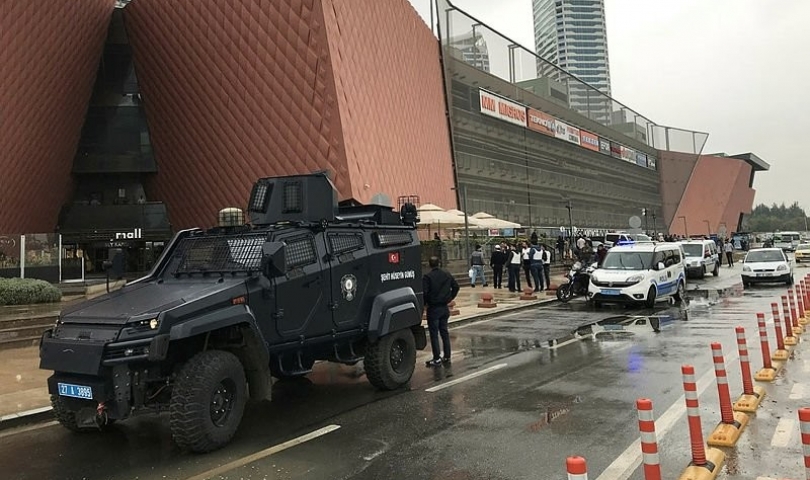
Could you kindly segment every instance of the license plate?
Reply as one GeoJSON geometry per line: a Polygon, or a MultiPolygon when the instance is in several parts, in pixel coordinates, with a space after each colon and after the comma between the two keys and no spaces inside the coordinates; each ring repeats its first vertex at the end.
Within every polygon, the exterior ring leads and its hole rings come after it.
{"type": "Polygon", "coordinates": [[[620,295],[620,290],[616,289],[602,289],[601,292],[604,295],[620,295]]]}
{"type": "Polygon", "coordinates": [[[92,400],[93,396],[92,387],[72,384],[62,383],[58,383],[59,395],[69,397],[92,400]]]}

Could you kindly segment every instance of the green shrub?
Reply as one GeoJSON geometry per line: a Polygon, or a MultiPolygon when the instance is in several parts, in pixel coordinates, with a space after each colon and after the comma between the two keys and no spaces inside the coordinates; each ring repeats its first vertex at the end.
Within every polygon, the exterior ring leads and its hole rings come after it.
{"type": "Polygon", "coordinates": [[[19,305],[41,303],[58,302],[61,298],[61,291],[55,286],[43,280],[12,278],[0,278],[0,305],[19,305]]]}

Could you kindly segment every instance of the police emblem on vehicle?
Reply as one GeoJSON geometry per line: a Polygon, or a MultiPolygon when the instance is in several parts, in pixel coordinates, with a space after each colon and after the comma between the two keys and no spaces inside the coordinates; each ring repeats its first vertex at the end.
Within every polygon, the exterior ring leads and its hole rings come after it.
{"type": "Polygon", "coordinates": [[[354,298],[357,286],[356,277],[350,274],[342,276],[340,283],[343,296],[347,301],[352,301],[354,298]]]}

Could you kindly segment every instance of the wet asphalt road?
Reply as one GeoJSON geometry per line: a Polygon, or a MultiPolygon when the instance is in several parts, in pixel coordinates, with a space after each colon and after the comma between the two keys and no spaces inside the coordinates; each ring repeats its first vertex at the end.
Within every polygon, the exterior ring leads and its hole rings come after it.
{"type": "MultiPolygon", "coordinates": [[[[724,268],[721,277],[689,282],[690,298],[683,306],[661,303],[654,309],[612,307],[594,310],[579,300],[566,305],[552,304],[451,329],[455,351],[452,368],[425,369],[426,351],[421,353],[410,389],[384,393],[377,392],[365,381],[361,368],[322,364],[306,379],[275,384],[273,402],[249,406],[235,440],[222,450],[205,455],[184,454],[172,444],[165,417],[146,416],[121,423],[105,434],[73,434],[56,425],[46,424],[27,430],[0,432],[0,479],[188,479],[192,478],[263,479],[419,478],[424,479],[530,479],[565,478],[564,459],[574,453],[587,457],[592,479],[643,478],[630,461],[624,469],[620,455],[638,439],[634,401],[641,396],[653,399],[657,416],[681,403],[680,365],[695,364],[697,377],[713,377],[709,342],[722,341],[727,357],[736,354],[733,326],[745,325],[755,365],[759,365],[754,312],[770,310],[768,304],[783,287],[761,287],[744,291],[738,286],[739,265],[732,271],[724,268]],[[262,451],[330,425],[341,427],[315,439],[278,451],[262,451]],[[627,474],[598,477],[607,468],[627,474]],[[221,472],[212,470],[235,461],[221,472]]],[[[677,477],[689,460],[685,418],[678,418],[660,440],[664,477],[677,477]]],[[[716,386],[708,381],[701,397],[705,433],[719,420],[716,386]]],[[[751,479],[762,473],[762,465],[739,461],[720,478],[751,479]]],[[[765,461],[777,471],[798,472],[799,453],[765,461]]],[[[737,366],[729,369],[732,396],[741,390],[737,366]]]]}

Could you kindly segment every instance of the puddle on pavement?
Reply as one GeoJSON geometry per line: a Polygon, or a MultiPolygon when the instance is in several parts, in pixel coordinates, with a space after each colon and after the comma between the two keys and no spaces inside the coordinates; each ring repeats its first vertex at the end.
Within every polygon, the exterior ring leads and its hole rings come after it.
{"type": "Polygon", "coordinates": [[[673,301],[661,302],[653,308],[638,306],[606,305],[597,310],[585,301],[574,301],[543,310],[544,315],[554,315],[558,318],[571,318],[572,325],[580,322],[580,326],[567,331],[562,327],[557,331],[543,325],[542,318],[529,318],[511,319],[508,324],[491,324],[485,332],[466,331],[455,336],[452,330],[453,341],[459,340],[465,357],[484,357],[499,353],[508,354],[538,349],[553,349],[574,340],[595,340],[601,342],[627,341],[636,336],[659,334],[683,321],[688,321],[691,316],[701,315],[716,305],[725,303],[736,297],[751,296],[773,296],[772,288],[764,288],[753,290],[743,289],[742,284],[738,283],[719,288],[706,288],[701,285],[688,291],[684,302],[677,304],[673,301]],[[592,323],[587,323],[589,315],[594,318],[592,323]]]}

